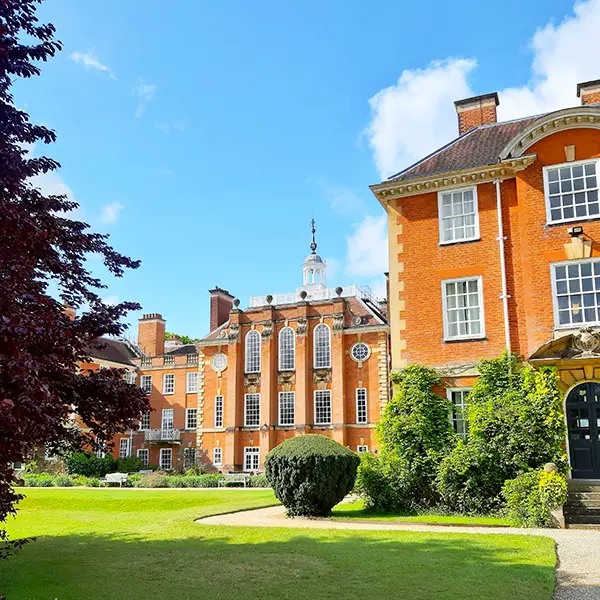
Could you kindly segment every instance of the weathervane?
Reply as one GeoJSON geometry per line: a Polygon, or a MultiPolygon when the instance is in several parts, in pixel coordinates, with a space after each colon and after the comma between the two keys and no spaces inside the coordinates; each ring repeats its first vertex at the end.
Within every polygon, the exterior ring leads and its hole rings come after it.
{"type": "Polygon", "coordinates": [[[315,222],[314,217],[311,221],[312,243],[311,241],[310,247],[312,254],[315,254],[316,252],[317,245],[315,239],[315,234],[316,230],[315,226],[315,222]]]}

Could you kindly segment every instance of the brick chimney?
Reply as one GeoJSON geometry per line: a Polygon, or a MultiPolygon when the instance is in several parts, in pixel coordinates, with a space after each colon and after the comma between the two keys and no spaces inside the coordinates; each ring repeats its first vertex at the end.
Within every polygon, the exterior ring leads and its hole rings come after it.
{"type": "Polygon", "coordinates": [[[495,92],[460,100],[454,102],[458,117],[459,135],[462,135],[481,125],[497,123],[497,115],[496,108],[499,104],[498,94],[495,92]]]}
{"type": "Polygon", "coordinates": [[[210,331],[212,332],[229,319],[229,314],[233,306],[233,296],[227,291],[216,286],[214,289],[208,290],[211,296],[210,301],[210,331]]]}
{"type": "Polygon", "coordinates": [[[581,105],[586,105],[600,103],[600,79],[590,81],[577,84],[577,96],[581,98],[581,105]]]}
{"type": "Polygon", "coordinates": [[[63,303],[62,312],[72,321],[74,321],[76,317],[76,309],[66,302],[63,303]]]}
{"type": "Polygon", "coordinates": [[[164,354],[165,346],[165,326],[166,322],[159,313],[155,313],[146,314],[139,320],[138,329],[138,345],[144,354],[151,356],[160,356],[164,354]]]}

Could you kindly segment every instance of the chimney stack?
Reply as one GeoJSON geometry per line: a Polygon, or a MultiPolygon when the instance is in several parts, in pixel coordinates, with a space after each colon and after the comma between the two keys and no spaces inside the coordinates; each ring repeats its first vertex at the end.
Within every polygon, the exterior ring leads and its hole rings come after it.
{"type": "Polygon", "coordinates": [[[208,290],[211,296],[210,301],[210,331],[212,332],[229,319],[229,314],[233,305],[233,296],[227,291],[216,286],[214,289],[208,290]]]}
{"type": "Polygon", "coordinates": [[[74,321],[76,317],[76,309],[66,302],[64,302],[63,305],[62,312],[72,321],[74,321]]]}
{"type": "Polygon", "coordinates": [[[138,328],[138,345],[144,354],[151,357],[164,355],[165,345],[165,327],[166,323],[161,314],[155,313],[144,314],[139,321],[138,328]]]}
{"type": "Polygon", "coordinates": [[[499,104],[498,94],[494,92],[457,101],[454,102],[458,118],[459,134],[460,136],[482,125],[497,123],[497,115],[496,108],[499,104]]]}
{"type": "Polygon", "coordinates": [[[577,84],[577,96],[581,98],[581,105],[586,105],[600,103],[600,79],[590,81],[577,84]]]}

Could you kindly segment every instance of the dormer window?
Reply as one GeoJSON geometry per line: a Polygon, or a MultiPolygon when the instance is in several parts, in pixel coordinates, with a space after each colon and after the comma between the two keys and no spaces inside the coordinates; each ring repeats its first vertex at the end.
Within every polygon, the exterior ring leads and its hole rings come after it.
{"type": "Polygon", "coordinates": [[[479,226],[477,192],[476,186],[452,191],[438,193],[438,204],[440,244],[449,244],[479,239],[479,226]]]}
{"type": "Polygon", "coordinates": [[[557,223],[582,220],[600,217],[600,208],[597,172],[598,160],[574,162],[544,167],[544,185],[546,202],[547,218],[547,223],[557,223]]]}

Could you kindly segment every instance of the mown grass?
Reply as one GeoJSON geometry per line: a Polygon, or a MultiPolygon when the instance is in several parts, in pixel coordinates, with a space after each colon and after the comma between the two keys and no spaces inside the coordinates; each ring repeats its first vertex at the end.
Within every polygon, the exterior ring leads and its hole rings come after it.
{"type": "Polygon", "coordinates": [[[332,519],[349,520],[362,520],[408,522],[441,524],[450,525],[454,524],[459,525],[478,525],[509,526],[510,522],[505,519],[497,517],[451,515],[437,514],[434,512],[415,515],[403,514],[385,513],[377,512],[365,509],[363,500],[358,500],[354,502],[338,505],[332,512],[332,519]]]}
{"type": "Polygon", "coordinates": [[[438,599],[550,600],[554,585],[555,543],[547,538],[506,535],[429,534],[408,532],[355,531],[206,526],[194,522],[195,518],[228,511],[274,504],[273,493],[265,490],[132,490],[28,489],[18,517],[7,524],[12,537],[38,536],[38,540],[27,545],[18,556],[0,563],[0,592],[10,600],[80,600],[87,597],[96,600],[140,600],[213,598],[218,600],[249,599],[366,599],[386,597],[409,598],[413,600],[438,599]]]}

